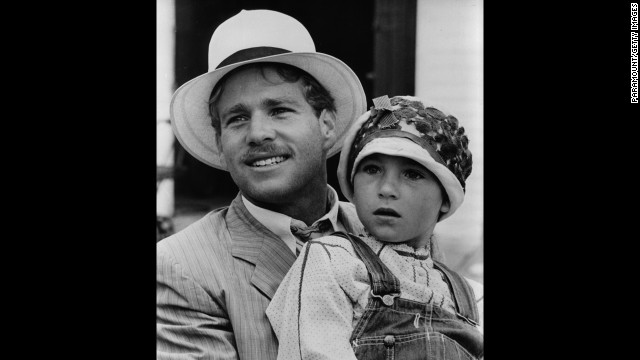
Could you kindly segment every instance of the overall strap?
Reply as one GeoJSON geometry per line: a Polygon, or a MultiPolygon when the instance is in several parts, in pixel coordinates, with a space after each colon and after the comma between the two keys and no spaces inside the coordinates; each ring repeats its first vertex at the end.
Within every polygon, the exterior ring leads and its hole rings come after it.
{"type": "Polygon", "coordinates": [[[373,295],[380,297],[385,295],[396,294],[400,293],[400,284],[398,279],[364,241],[354,234],[337,231],[330,235],[339,236],[348,239],[352,244],[356,254],[364,263],[368,272],[373,295]]]}
{"type": "Polygon", "coordinates": [[[456,272],[453,271],[446,266],[444,264],[434,260],[434,266],[444,273],[447,280],[450,286],[458,314],[464,316],[467,320],[471,320],[477,324],[479,320],[479,317],[473,290],[464,278],[456,272]]]}

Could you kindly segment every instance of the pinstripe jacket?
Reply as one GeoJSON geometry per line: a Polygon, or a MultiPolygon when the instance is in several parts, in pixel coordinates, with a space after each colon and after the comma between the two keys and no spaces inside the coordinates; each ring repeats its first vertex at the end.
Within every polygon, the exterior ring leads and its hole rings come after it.
{"type": "MultiPolygon", "coordinates": [[[[229,207],[214,210],[182,231],[158,242],[157,247],[157,359],[277,359],[277,339],[271,327],[265,311],[278,286],[295,260],[295,256],[285,243],[255,219],[247,210],[238,194],[229,207]]],[[[363,229],[352,204],[340,201],[338,217],[347,231],[361,235],[363,229]]]]}

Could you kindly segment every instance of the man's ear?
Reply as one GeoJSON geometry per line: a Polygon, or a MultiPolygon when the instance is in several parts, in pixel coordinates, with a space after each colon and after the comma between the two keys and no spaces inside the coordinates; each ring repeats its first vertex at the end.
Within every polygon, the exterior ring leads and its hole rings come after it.
{"type": "Polygon", "coordinates": [[[336,142],[336,133],[335,129],[336,121],[336,115],[334,111],[323,109],[320,115],[319,120],[321,134],[324,144],[323,149],[328,151],[336,142]]]}
{"type": "Polygon", "coordinates": [[[221,165],[226,166],[226,161],[223,150],[222,148],[220,135],[216,132],[215,139],[216,146],[219,153],[219,158],[221,165]]]}

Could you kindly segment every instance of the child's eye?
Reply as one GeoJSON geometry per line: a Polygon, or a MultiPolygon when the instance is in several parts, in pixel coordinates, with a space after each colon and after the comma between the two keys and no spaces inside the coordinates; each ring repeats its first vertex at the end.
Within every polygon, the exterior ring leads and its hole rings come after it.
{"type": "Polygon", "coordinates": [[[415,170],[406,170],[405,172],[405,176],[410,179],[412,180],[416,180],[424,178],[424,176],[419,172],[415,170]]]}
{"type": "Polygon", "coordinates": [[[380,172],[380,168],[379,167],[375,165],[370,164],[368,165],[363,166],[361,171],[367,174],[371,174],[370,175],[380,172]]]}

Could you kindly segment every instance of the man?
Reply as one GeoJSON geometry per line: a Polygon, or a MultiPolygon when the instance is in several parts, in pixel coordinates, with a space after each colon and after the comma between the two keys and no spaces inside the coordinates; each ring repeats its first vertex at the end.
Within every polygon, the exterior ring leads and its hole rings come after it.
{"type": "Polygon", "coordinates": [[[209,48],[209,72],[186,83],[175,92],[171,106],[172,127],[177,138],[194,157],[211,166],[228,171],[240,190],[230,206],[212,212],[182,231],[159,242],[157,248],[157,359],[276,359],[278,342],[265,314],[265,310],[282,279],[293,263],[299,250],[307,239],[340,230],[362,235],[363,229],[351,204],[338,201],[336,191],[327,185],[326,159],[340,151],[344,132],[354,120],[366,110],[366,99],[359,80],[348,66],[336,58],[316,52],[312,39],[302,24],[287,15],[267,10],[242,11],[220,25],[213,33],[209,48]],[[316,225],[318,231],[302,229],[307,225],[316,225]],[[306,230],[312,234],[297,234],[306,230]]]}

